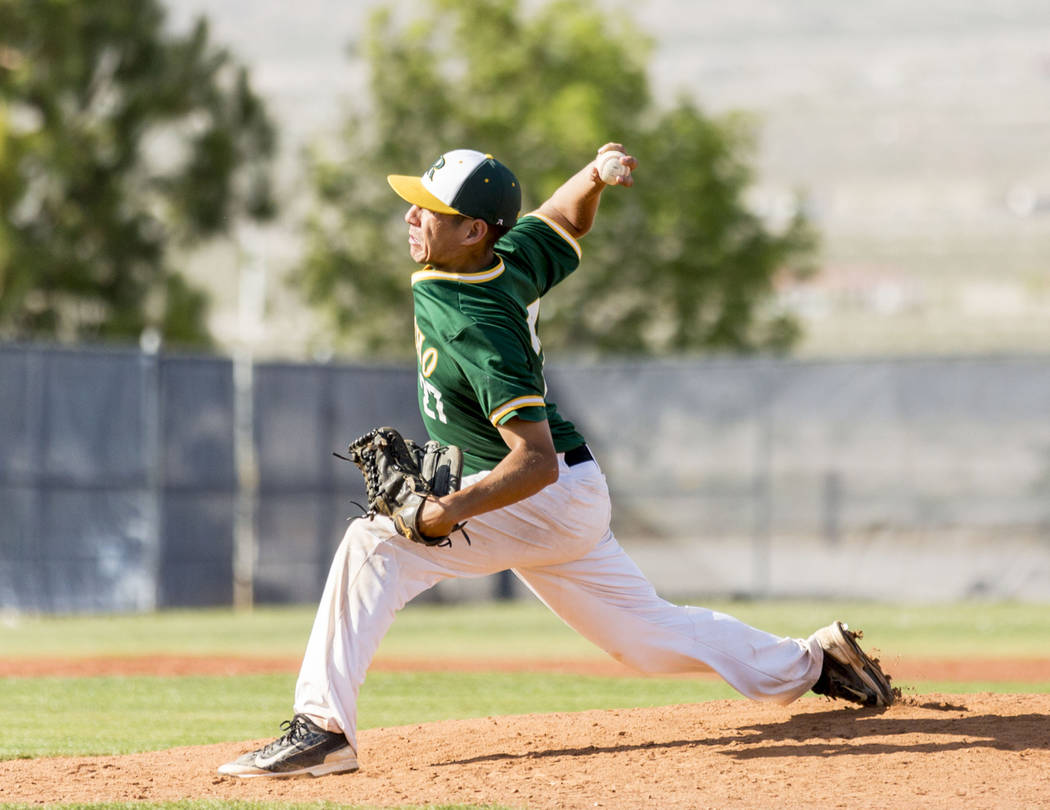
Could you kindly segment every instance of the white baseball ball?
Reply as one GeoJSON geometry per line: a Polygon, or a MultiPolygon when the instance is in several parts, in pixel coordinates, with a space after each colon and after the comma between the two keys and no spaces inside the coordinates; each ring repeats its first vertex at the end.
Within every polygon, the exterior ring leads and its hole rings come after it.
{"type": "Polygon", "coordinates": [[[612,184],[617,177],[625,177],[630,174],[630,169],[620,162],[620,158],[624,157],[624,153],[617,151],[608,151],[601,153],[598,157],[598,170],[600,178],[605,184],[612,184]]]}

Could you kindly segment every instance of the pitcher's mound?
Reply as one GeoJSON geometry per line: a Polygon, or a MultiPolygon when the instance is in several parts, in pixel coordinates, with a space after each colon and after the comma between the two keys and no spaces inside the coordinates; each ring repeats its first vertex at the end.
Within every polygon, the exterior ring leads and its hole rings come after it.
{"type": "Polygon", "coordinates": [[[239,742],[122,756],[17,760],[0,763],[0,796],[5,803],[47,803],[195,799],[307,802],[321,801],[378,806],[469,804],[529,808],[746,808],[954,808],[1046,806],[1050,782],[1050,697],[1039,695],[930,695],[909,697],[887,710],[858,709],[816,698],[803,699],[785,708],[734,700],[656,708],[486,718],[364,731],[360,736],[362,769],[359,773],[318,778],[242,780],[217,776],[215,769],[231,757],[269,741],[239,742]]]}

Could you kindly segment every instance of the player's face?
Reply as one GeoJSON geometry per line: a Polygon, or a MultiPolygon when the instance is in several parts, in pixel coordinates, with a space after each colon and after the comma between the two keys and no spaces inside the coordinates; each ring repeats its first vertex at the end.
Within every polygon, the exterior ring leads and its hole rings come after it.
{"type": "Polygon", "coordinates": [[[405,215],[405,220],[409,227],[408,238],[410,254],[415,262],[440,267],[455,268],[458,261],[462,260],[466,254],[464,240],[469,231],[472,220],[466,217],[452,214],[442,214],[413,205],[405,215]]]}

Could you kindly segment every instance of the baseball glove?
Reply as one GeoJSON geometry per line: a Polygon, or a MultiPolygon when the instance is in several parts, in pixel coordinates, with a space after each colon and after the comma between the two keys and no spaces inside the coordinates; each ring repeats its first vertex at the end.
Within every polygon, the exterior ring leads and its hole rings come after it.
{"type": "Polygon", "coordinates": [[[370,431],[349,444],[347,460],[353,462],[361,471],[365,479],[368,515],[382,514],[392,518],[397,532],[410,540],[430,546],[451,545],[449,536],[433,537],[423,534],[418,527],[419,512],[427,497],[444,495],[459,490],[461,482],[462,453],[459,447],[442,445],[431,440],[421,446],[410,439],[406,440],[393,427],[380,427],[370,431]]]}

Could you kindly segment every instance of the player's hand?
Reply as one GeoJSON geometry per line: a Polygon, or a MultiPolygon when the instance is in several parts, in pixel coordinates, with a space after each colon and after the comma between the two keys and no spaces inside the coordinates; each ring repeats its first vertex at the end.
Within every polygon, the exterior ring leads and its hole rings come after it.
{"type": "Polygon", "coordinates": [[[607,185],[616,185],[628,187],[634,185],[633,172],[639,165],[636,158],[628,153],[624,145],[620,143],[611,142],[605,144],[598,149],[592,172],[593,179],[598,180],[607,185]],[[604,166],[602,156],[607,153],[620,153],[624,155],[617,160],[614,167],[604,166]],[[612,167],[617,173],[611,174],[607,171],[612,167]]]}
{"type": "Polygon", "coordinates": [[[458,521],[453,518],[449,509],[440,498],[428,497],[421,507],[417,522],[417,527],[421,533],[430,537],[441,537],[449,535],[455,528],[458,521]]]}

